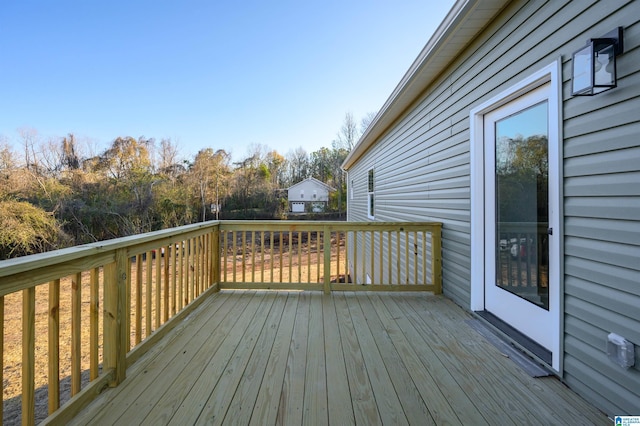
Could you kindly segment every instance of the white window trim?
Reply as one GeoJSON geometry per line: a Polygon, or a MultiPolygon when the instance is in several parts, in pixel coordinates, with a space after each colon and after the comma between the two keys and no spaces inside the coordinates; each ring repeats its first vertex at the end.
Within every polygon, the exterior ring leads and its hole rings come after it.
{"type": "MultiPolygon", "coordinates": [[[[485,306],[484,280],[485,274],[485,229],[484,204],[485,200],[484,185],[484,130],[483,119],[485,114],[513,101],[521,96],[546,83],[551,82],[551,94],[549,99],[550,117],[557,117],[557,121],[549,122],[550,132],[554,131],[558,136],[558,150],[549,150],[549,162],[558,162],[558,189],[552,193],[550,188],[549,197],[554,199],[559,212],[554,217],[562,218],[562,156],[561,107],[562,93],[561,70],[562,62],[560,58],[471,110],[470,115],[471,196],[471,284],[470,309],[474,311],[484,310],[485,306]]],[[[551,352],[559,354],[559,358],[554,356],[553,368],[562,374],[562,346],[563,324],[561,320],[564,314],[563,305],[563,285],[562,281],[563,271],[561,259],[563,258],[562,219],[556,223],[549,223],[557,237],[552,240],[559,255],[550,261],[550,268],[556,268],[560,277],[559,289],[554,299],[559,304],[557,321],[559,325],[556,345],[551,352]]]]}
{"type": "Polygon", "coordinates": [[[367,181],[366,179],[367,185],[367,217],[372,220],[375,219],[376,200],[375,199],[375,172],[373,167],[368,169],[367,174],[367,181]],[[369,191],[369,175],[371,172],[373,175],[373,191],[369,191]],[[371,210],[371,201],[373,198],[373,215],[371,210]]]}

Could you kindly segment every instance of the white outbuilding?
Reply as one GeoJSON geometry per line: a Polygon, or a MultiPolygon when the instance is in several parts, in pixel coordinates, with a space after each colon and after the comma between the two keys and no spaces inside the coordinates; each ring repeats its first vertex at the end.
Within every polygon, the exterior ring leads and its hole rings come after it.
{"type": "Polygon", "coordinates": [[[329,199],[329,193],[336,190],[335,189],[313,177],[310,177],[295,184],[288,188],[288,195],[289,211],[293,213],[316,212],[323,212],[327,210],[329,199]]]}

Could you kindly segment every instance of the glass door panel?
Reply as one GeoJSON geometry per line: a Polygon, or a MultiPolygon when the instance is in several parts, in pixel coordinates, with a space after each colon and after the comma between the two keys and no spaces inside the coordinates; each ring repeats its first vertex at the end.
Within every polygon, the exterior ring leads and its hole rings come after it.
{"type": "Polygon", "coordinates": [[[544,101],[495,122],[495,217],[496,247],[495,260],[496,264],[495,285],[544,309],[549,310],[549,190],[548,129],[548,102],[544,101]]]}

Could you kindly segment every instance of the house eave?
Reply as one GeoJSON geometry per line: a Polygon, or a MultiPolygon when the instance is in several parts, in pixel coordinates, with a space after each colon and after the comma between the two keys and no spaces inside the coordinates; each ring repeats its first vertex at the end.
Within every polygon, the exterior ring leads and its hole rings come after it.
{"type": "Polygon", "coordinates": [[[443,71],[475,38],[509,2],[509,0],[458,0],[449,12],[391,94],[374,119],[342,164],[343,170],[348,170],[393,124],[432,83],[443,71]]]}

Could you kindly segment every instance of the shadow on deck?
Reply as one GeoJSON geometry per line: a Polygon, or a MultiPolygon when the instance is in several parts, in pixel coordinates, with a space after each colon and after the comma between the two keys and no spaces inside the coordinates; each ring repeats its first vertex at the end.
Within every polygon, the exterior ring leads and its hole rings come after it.
{"type": "Polygon", "coordinates": [[[333,293],[282,291],[226,291],[215,293],[150,351],[128,369],[127,378],[119,387],[107,390],[74,419],[74,424],[303,424],[489,424],[611,424],[606,416],[593,408],[554,377],[532,378],[464,322],[472,317],[445,297],[421,293],[333,293]]]}

